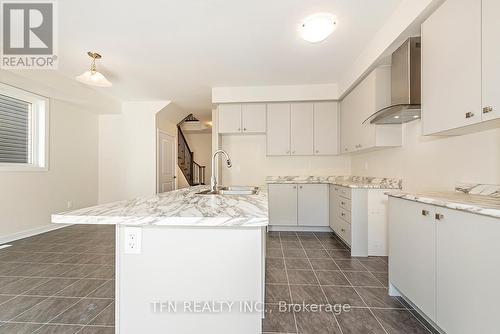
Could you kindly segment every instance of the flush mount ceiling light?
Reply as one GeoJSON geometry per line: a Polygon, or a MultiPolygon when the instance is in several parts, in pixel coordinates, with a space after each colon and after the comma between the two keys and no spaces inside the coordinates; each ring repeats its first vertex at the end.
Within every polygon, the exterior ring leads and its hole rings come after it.
{"type": "Polygon", "coordinates": [[[303,20],[299,27],[299,33],[302,38],[307,41],[312,43],[316,43],[324,40],[330,35],[331,35],[336,28],[337,24],[337,21],[334,15],[327,13],[318,13],[307,17],[303,20]]]}
{"type": "Polygon", "coordinates": [[[96,59],[100,59],[103,57],[98,53],[89,51],[87,54],[93,59],[91,65],[90,70],[85,72],[79,76],[76,77],[77,80],[83,83],[90,85],[101,87],[111,87],[112,83],[106,79],[104,75],[96,70],[96,59]]]}

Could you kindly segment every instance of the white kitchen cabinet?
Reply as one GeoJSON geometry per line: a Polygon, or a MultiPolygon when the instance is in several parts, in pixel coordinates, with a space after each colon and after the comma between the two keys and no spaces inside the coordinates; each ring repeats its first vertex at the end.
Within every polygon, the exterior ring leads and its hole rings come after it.
{"type": "Polygon", "coordinates": [[[481,333],[489,334],[498,333],[498,322],[500,291],[497,284],[500,280],[500,244],[498,240],[500,233],[500,219],[391,197],[389,203],[389,229],[390,233],[389,280],[394,287],[414,304],[424,314],[445,332],[456,334],[481,333]]]}
{"type": "Polygon", "coordinates": [[[247,103],[242,105],[241,115],[242,125],[242,129],[241,127],[243,133],[266,133],[266,104],[258,103],[247,103]]]}
{"type": "MultiPolygon", "coordinates": [[[[422,25],[422,121],[424,135],[434,134],[481,122],[481,0],[446,0],[422,25]]],[[[495,16],[495,30],[498,21],[495,16]]],[[[498,57],[492,61],[497,62],[498,57]]],[[[499,44],[497,39],[494,44],[499,44]]],[[[497,13],[490,13],[496,16],[497,13]]]]}
{"type": "Polygon", "coordinates": [[[218,108],[218,131],[220,134],[259,133],[266,133],[266,104],[256,103],[246,103],[244,104],[220,104],[218,108]]]}
{"type": "Polygon", "coordinates": [[[498,15],[500,12],[500,1],[496,0],[482,0],[482,90],[482,100],[483,112],[482,116],[483,120],[490,120],[500,118],[500,44],[500,30],[498,26],[498,15]]]}
{"type": "Polygon", "coordinates": [[[377,125],[368,123],[362,124],[368,117],[377,111],[389,105],[391,96],[390,88],[391,82],[391,74],[389,66],[382,66],[377,68],[373,71],[354,88],[349,94],[345,96],[340,105],[340,131],[341,153],[347,153],[379,147],[393,147],[402,145],[402,125],[377,125]]]}
{"type": "Polygon", "coordinates": [[[269,225],[281,226],[279,225],[290,226],[297,226],[297,208],[298,204],[297,197],[297,184],[269,184],[268,187],[269,225]]]}
{"type": "Polygon", "coordinates": [[[391,198],[389,205],[389,272],[390,282],[408,298],[432,320],[436,321],[436,307],[435,303],[436,289],[436,236],[434,216],[435,214],[434,207],[404,200],[391,198]]]}
{"type": "Polygon", "coordinates": [[[500,310],[498,302],[500,298],[500,290],[498,286],[500,279],[500,244],[497,240],[500,236],[500,220],[496,219],[444,208],[437,207],[435,211],[443,216],[436,224],[437,236],[436,242],[437,248],[437,294],[436,298],[437,308],[437,324],[447,333],[455,333],[459,334],[478,333],[491,334],[499,332],[498,317],[500,310]]]}
{"type": "Polygon", "coordinates": [[[338,131],[339,127],[338,102],[318,102],[314,104],[314,155],[334,155],[338,154],[339,146],[339,138],[338,131]]]}
{"type": "Polygon", "coordinates": [[[313,148],[314,150],[313,141],[314,137],[313,132],[313,103],[292,103],[290,112],[291,122],[290,141],[291,155],[313,155],[313,148]]]}
{"type": "Polygon", "coordinates": [[[329,226],[329,193],[328,184],[300,184],[298,187],[298,226],[329,226]]]}
{"type": "Polygon", "coordinates": [[[387,256],[387,197],[385,194],[386,190],[382,189],[351,188],[335,185],[330,185],[330,226],[333,230],[346,244],[350,246],[352,256],[387,256]]]}
{"type": "Polygon", "coordinates": [[[329,223],[329,197],[328,184],[268,184],[269,208],[269,225],[274,226],[303,227],[328,227],[329,223]]]}
{"type": "Polygon", "coordinates": [[[218,129],[219,133],[223,134],[240,133],[241,131],[241,111],[242,107],[241,104],[222,104],[218,106],[218,129]]]}
{"type": "Polygon", "coordinates": [[[267,155],[272,156],[290,155],[290,103],[273,103],[267,105],[267,155]]]}

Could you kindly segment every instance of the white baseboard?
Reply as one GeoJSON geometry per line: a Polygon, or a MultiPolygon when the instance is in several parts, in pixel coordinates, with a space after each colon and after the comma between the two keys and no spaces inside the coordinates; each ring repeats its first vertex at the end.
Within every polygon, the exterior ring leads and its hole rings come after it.
{"type": "Polygon", "coordinates": [[[39,234],[51,231],[65,227],[69,226],[70,225],[62,224],[51,224],[43,226],[32,229],[22,231],[11,234],[0,236],[0,244],[2,244],[12,242],[21,239],[33,236],[39,234]]]}
{"type": "Polygon", "coordinates": [[[269,225],[268,228],[269,231],[281,231],[302,232],[333,232],[333,231],[330,227],[324,226],[287,226],[269,225]]]}

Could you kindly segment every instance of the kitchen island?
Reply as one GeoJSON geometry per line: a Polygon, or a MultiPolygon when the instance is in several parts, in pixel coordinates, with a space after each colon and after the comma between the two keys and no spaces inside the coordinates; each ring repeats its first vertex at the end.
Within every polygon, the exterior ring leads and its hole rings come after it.
{"type": "Polygon", "coordinates": [[[205,186],[197,186],[152,196],[101,205],[53,215],[52,222],[64,224],[116,224],[116,333],[124,334],[135,333],[261,333],[261,320],[263,316],[265,257],[265,234],[268,223],[267,192],[262,190],[254,195],[200,195],[196,193],[209,188],[205,186]]]}

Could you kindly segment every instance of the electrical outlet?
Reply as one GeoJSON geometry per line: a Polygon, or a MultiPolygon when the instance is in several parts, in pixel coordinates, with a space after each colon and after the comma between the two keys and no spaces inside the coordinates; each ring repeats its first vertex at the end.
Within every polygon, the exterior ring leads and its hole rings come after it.
{"type": "Polygon", "coordinates": [[[68,199],[67,204],[67,209],[71,209],[73,206],[73,205],[72,201],[69,201],[68,199]]]}
{"type": "Polygon", "coordinates": [[[142,228],[138,227],[125,227],[125,235],[124,240],[125,238],[124,252],[127,254],[140,254],[141,252],[142,230],[142,228]]]}

